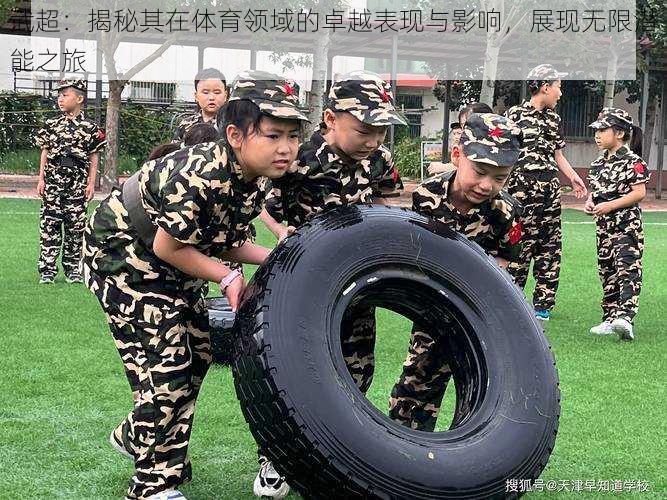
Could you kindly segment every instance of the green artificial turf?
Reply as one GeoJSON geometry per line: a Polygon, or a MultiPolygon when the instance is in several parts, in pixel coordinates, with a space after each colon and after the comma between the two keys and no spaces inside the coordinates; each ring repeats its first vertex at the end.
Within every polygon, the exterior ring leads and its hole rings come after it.
{"type": "MultiPolygon", "coordinates": [[[[36,265],[38,253],[38,201],[1,199],[0,206],[0,346],[2,353],[0,384],[0,464],[3,474],[0,498],[16,499],[31,498],[100,499],[123,497],[133,465],[111,448],[107,441],[109,432],[131,408],[131,394],[97,300],[81,285],[66,285],[61,274],[53,286],[39,286],[36,265]]],[[[644,283],[634,343],[620,343],[616,337],[592,337],[587,330],[600,321],[599,302],[601,291],[596,268],[594,227],[583,213],[567,210],[564,215],[564,253],[558,304],[545,330],[555,352],[562,390],[562,413],[556,447],[541,479],[575,485],[575,480],[646,481],[650,490],[640,498],[664,498],[667,494],[665,452],[667,330],[664,325],[667,300],[667,213],[645,213],[646,242],[644,283]]],[[[181,489],[191,499],[251,499],[252,481],[257,470],[255,445],[242,416],[234,391],[231,370],[214,365],[209,372],[200,395],[190,449],[195,480],[181,489]]],[[[405,319],[383,309],[378,316],[377,370],[369,398],[383,410],[405,354],[410,326],[405,319]]],[[[448,390],[441,426],[450,418],[454,395],[448,390]]],[[[274,240],[258,223],[259,242],[270,246],[274,240]]],[[[530,494],[531,498],[575,496],[573,492],[530,494]]],[[[619,494],[583,492],[577,498],[608,498],[619,494]]]]}

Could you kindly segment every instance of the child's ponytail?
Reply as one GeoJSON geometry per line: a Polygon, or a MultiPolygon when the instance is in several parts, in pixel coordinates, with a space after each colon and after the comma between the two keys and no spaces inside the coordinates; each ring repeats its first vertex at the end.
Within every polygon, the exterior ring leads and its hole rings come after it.
{"type": "Polygon", "coordinates": [[[630,149],[639,156],[642,156],[642,151],[643,135],[642,130],[639,126],[632,125],[632,136],[630,145],[630,149]]]}

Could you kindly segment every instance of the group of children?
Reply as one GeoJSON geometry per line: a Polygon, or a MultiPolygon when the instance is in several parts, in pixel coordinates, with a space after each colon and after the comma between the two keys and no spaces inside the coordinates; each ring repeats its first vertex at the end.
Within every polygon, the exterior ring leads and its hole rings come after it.
{"type": "MultiPolygon", "coordinates": [[[[104,311],[133,393],[134,407],[109,438],[115,449],[134,460],[135,468],[127,498],[181,499],[178,487],[192,477],[187,451],[197,395],[211,360],[209,328],[204,302],[208,282],[217,282],[235,310],[246,283],[238,263],[262,264],[271,251],[252,242],[251,222],[258,216],[280,241],[321,212],[337,206],[360,203],[380,203],[402,190],[402,183],[389,151],[383,145],[389,126],[406,124],[394,105],[391,87],[376,74],[364,71],[349,73],[332,85],[320,125],[305,144],[299,145],[299,134],[307,119],[298,105],[298,87],[280,76],[258,71],[242,72],[229,87],[221,73],[209,69],[195,81],[198,113],[180,123],[173,143],[157,147],[138,173],[112,192],[97,208],[85,230],[83,267],[86,285],[95,293],[104,311]]],[[[568,176],[578,197],[586,196],[586,187],[563,156],[558,116],[553,109],[560,98],[560,74],[548,65],[540,65],[528,77],[532,98],[500,116],[477,104],[460,115],[460,139],[451,146],[453,167],[426,181],[413,193],[413,210],[436,219],[474,240],[524,287],[531,259],[537,282],[534,300],[537,317],[546,320],[554,303],[560,263],[560,191],[557,170],[568,176]]],[[[639,202],[643,198],[648,174],[644,162],[625,145],[635,129],[627,112],[606,107],[593,126],[602,155],[592,164],[586,211],[596,217],[604,318],[592,333],[615,333],[630,341],[641,280],[642,235],[639,202]]],[[[389,414],[396,422],[415,429],[433,431],[450,373],[443,341],[415,323],[403,372],[391,393],[389,414]]],[[[348,310],[341,325],[342,351],[353,381],[364,394],[371,384],[374,370],[375,310],[348,310]]],[[[83,144],[77,147],[90,170],[104,141],[103,134],[83,140],[80,107],[68,107],[59,99],[64,121],[83,144]]],[[[57,143],[48,130],[40,132],[45,193],[60,187],[54,180],[71,175],[52,152],[57,143]]],[[[260,470],[252,487],[258,496],[284,497],[290,488],[260,449],[260,470]]],[[[44,195],[42,219],[52,212],[52,200],[44,195]]],[[[78,84],[65,80],[59,93],[65,95],[78,84]]],[[[55,275],[55,266],[41,273],[44,283],[55,275]]],[[[42,245],[42,255],[48,255],[49,245],[42,245]]],[[[77,278],[73,265],[65,271],[77,278]]]]}

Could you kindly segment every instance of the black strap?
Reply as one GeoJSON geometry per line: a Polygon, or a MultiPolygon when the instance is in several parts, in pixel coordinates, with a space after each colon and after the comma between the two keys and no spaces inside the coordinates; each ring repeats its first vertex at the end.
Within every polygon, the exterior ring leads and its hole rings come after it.
{"type": "Polygon", "coordinates": [[[148,249],[152,250],[153,246],[153,242],[157,231],[157,226],[153,223],[143,207],[139,181],[140,172],[139,170],[124,182],[122,189],[123,203],[128,213],[131,222],[137,232],[140,239],[148,249]]]}

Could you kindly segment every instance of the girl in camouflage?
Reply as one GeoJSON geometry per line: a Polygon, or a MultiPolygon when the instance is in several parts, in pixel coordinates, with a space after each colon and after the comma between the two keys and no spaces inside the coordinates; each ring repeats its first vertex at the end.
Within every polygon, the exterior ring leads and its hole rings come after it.
{"type": "Polygon", "coordinates": [[[135,470],[126,496],[131,499],[178,500],[185,498],[176,488],[191,478],[191,466],[187,453],[196,399],[211,360],[209,324],[204,301],[208,281],[217,281],[234,309],[244,288],[243,274],[228,268],[218,259],[261,264],[271,250],[247,242],[249,223],[262,209],[269,178],[279,178],[296,157],[300,124],[306,118],[297,107],[298,99],[284,79],[267,73],[249,72],[241,74],[234,83],[224,122],[225,139],[185,148],[144,164],[139,174],[111,193],[96,210],[85,232],[84,269],[87,286],[94,292],[103,308],[133,393],[134,408],[111,433],[110,440],[115,449],[134,460],[135,470]]]}
{"type": "Polygon", "coordinates": [[[621,340],[630,341],[634,339],[633,320],[638,310],[638,298],[641,290],[642,276],[643,233],[641,211],[639,204],[646,194],[646,184],[649,179],[648,168],[641,158],[642,130],[633,124],[631,116],[623,110],[615,108],[604,108],[590,127],[595,129],[595,141],[601,151],[600,156],[592,162],[589,172],[590,194],[585,205],[585,211],[595,218],[598,256],[598,269],[603,288],[602,309],[603,313],[602,322],[590,329],[591,333],[599,335],[617,334],[621,340]]]}

